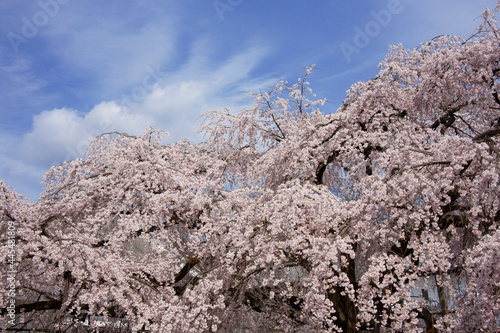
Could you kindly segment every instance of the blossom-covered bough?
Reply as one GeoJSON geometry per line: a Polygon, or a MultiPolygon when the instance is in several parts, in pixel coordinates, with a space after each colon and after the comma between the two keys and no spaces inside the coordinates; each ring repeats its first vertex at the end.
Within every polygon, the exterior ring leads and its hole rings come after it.
{"type": "MultiPolygon", "coordinates": [[[[413,50],[393,46],[375,80],[355,84],[337,113],[321,114],[322,100],[315,100],[306,80],[312,68],[295,85],[280,81],[273,90],[256,94],[254,107],[232,115],[228,110],[208,112],[203,129],[208,141],[196,145],[185,141],[162,146],[164,132],[150,127],[140,138],[114,133],[95,138],[84,158],[53,167],[45,177],[46,190],[38,202],[31,204],[0,182],[0,212],[3,247],[7,247],[6,229],[10,220],[16,224],[16,325],[7,325],[8,281],[0,280],[3,327],[10,329],[69,330],[80,326],[117,331],[144,330],[167,332],[304,332],[357,331],[432,332],[498,331],[500,308],[500,148],[498,143],[500,132],[500,32],[494,18],[487,10],[475,36],[465,40],[444,35],[413,50]]],[[[2,262],[8,262],[7,252],[2,249],[2,262]]]]}

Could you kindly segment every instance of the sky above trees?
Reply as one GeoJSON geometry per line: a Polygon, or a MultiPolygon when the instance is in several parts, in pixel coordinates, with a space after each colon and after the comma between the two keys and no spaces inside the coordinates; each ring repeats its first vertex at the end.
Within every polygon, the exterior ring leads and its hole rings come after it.
{"type": "Polygon", "coordinates": [[[350,86],[357,81],[373,78],[378,71],[377,64],[385,58],[389,44],[402,43],[405,48],[412,48],[441,34],[469,36],[480,23],[480,14],[486,7],[495,8],[495,1],[413,1],[409,0],[359,1],[355,2],[323,1],[318,3],[238,0],[204,1],[130,1],[125,5],[118,0],[102,2],[96,1],[43,0],[38,2],[0,2],[0,125],[0,178],[34,202],[41,191],[40,180],[51,165],[80,157],[91,137],[104,132],[117,131],[138,135],[151,125],[171,132],[170,142],[186,139],[196,142],[204,140],[196,131],[202,120],[200,115],[211,109],[230,108],[234,111],[250,106],[253,101],[244,94],[273,87],[278,77],[293,82],[302,75],[304,67],[316,64],[316,69],[311,75],[312,86],[319,97],[328,99],[322,113],[332,113],[340,106],[350,86]]]}

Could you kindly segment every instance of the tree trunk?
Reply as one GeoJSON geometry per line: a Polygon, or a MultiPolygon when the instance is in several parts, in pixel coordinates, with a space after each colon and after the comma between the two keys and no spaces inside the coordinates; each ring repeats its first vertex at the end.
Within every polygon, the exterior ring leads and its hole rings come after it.
{"type": "MultiPolygon", "coordinates": [[[[357,319],[357,310],[356,306],[352,300],[346,295],[343,296],[341,293],[343,289],[339,287],[335,287],[333,293],[329,293],[328,296],[329,300],[334,304],[337,319],[335,323],[338,326],[342,329],[344,333],[353,333],[358,332],[356,327],[357,319]]],[[[354,260],[350,259],[349,258],[348,263],[344,270],[347,275],[352,285],[356,286],[355,273],[355,265],[354,260]]]]}
{"type": "Polygon", "coordinates": [[[342,329],[344,333],[353,333],[357,332],[356,325],[357,319],[356,321],[357,313],[356,308],[354,303],[350,300],[348,296],[343,296],[339,293],[343,290],[337,287],[334,293],[329,293],[328,298],[334,305],[336,311],[336,315],[337,319],[334,323],[342,329]]]}

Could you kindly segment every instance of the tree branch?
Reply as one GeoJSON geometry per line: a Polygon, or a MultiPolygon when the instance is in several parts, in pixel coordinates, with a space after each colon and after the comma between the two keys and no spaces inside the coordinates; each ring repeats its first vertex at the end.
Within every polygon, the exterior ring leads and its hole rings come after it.
{"type": "Polygon", "coordinates": [[[472,142],[483,142],[487,141],[493,137],[499,135],[500,135],[500,129],[493,129],[482,133],[473,138],[472,142]]]}
{"type": "Polygon", "coordinates": [[[189,272],[199,261],[199,260],[196,256],[189,259],[182,268],[179,273],[175,275],[175,278],[174,283],[176,283],[182,280],[189,272]]]}

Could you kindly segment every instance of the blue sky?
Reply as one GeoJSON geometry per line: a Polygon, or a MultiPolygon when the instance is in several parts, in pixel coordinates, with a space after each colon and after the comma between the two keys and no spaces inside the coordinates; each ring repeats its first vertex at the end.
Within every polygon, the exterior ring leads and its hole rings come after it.
{"type": "Polygon", "coordinates": [[[44,173],[54,164],[80,157],[90,137],[104,132],[119,131],[138,136],[150,124],[171,133],[171,142],[183,139],[199,142],[204,139],[196,132],[201,120],[200,115],[211,109],[229,108],[235,112],[251,105],[252,101],[244,94],[272,87],[278,77],[294,82],[303,75],[305,67],[316,64],[317,69],[310,76],[311,86],[320,98],[327,98],[323,113],[335,112],[352,84],[375,76],[390,44],[402,43],[406,48],[413,48],[437,35],[448,34],[468,37],[481,22],[479,16],[486,7],[494,9],[496,0],[376,0],[336,1],[192,0],[132,0],[128,1],[62,0],[18,1],[7,0],[0,2],[0,159],[0,178],[33,202],[42,190],[40,182],[44,173]]]}

